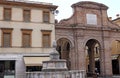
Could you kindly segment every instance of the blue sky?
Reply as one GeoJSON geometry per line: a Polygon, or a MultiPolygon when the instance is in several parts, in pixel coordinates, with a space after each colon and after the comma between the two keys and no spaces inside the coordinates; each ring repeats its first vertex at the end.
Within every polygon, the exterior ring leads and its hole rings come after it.
{"type": "MultiPolygon", "coordinates": [[[[74,3],[82,1],[88,1],[88,0],[30,0],[33,1],[37,1],[42,2],[53,3],[55,5],[60,6],[58,7],[59,13],[59,14],[54,17],[59,20],[69,18],[72,14],[73,13],[72,10],[71,5],[74,3]]],[[[116,18],[116,14],[120,14],[120,0],[89,0],[90,1],[92,1],[104,4],[108,6],[109,8],[107,12],[108,13],[108,17],[112,17],[114,20],[116,18]]]]}

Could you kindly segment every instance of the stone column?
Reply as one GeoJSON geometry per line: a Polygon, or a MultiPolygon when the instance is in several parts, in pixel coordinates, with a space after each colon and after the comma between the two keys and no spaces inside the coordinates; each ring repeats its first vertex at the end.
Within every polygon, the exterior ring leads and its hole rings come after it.
{"type": "Polygon", "coordinates": [[[104,44],[102,44],[100,54],[100,61],[101,69],[101,73],[100,74],[106,78],[111,78],[112,74],[112,69],[111,56],[110,44],[108,43],[110,43],[108,39],[105,39],[104,42],[104,44]]]}
{"type": "Polygon", "coordinates": [[[15,70],[16,68],[16,77],[14,78],[26,78],[26,73],[25,75],[26,69],[22,55],[21,57],[20,55],[16,61],[15,67],[16,65],[15,70]]]}
{"type": "Polygon", "coordinates": [[[95,63],[94,52],[94,48],[89,48],[89,60],[90,72],[94,73],[95,71],[95,63]]]}

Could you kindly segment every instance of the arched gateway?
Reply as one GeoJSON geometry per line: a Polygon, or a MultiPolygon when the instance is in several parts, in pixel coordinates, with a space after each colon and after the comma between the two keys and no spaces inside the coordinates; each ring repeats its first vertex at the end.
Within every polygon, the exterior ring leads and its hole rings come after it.
{"type": "MultiPolygon", "coordinates": [[[[58,50],[61,54],[61,58],[67,59],[69,62],[68,67],[69,65],[69,69],[82,70],[86,70],[86,73],[90,72],[94,73],[96,68],[97,68],[100,75],[101,76],[111,77],[115,72],[120,73],[120,72],[114,71],[112,71],[116,69],[113,66],[113,65],[118,64],[115,60],[113,63],[113,60],[112,60],[114,56],[112,55],[112,51],[115,50],[111,47],[115,47],[112,44],[112,42],[116,40],[120,40],[120,27],[114,24],[108,19],[107,15],[107,11],[108,7],[105,5],[100,3],[84,1],[83,2],[79,2],[72,5],[73,11],[74,12],[72,16],[70,18],[62,20],[58,23],[56,23],[56,38],[58,45],[58,50]]],[[[119,61],[119,63],[120,65],[120,61],[119,56],[120,58],[119,54],[117,57],[119,61]]],[[[120,68],[119,65],[118,66],[118,68],[120,68]]]]}

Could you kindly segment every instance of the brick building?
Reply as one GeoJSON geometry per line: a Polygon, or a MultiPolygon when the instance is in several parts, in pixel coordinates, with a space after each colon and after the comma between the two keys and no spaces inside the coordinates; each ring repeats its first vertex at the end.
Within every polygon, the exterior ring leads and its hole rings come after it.
{"type": "MultiPolygon", "coordinates": [[[[115,42],[119,42],[120,38],[120,27],[108,19],[107,12],[108,7],[105,5],[100,3],[85,1],[81,1],[83,2],[79,2],[72,5],[73,10],[73,14],[70,18],[61,20],[59,23],[56,23],[56,38],[58,46],[57,49],[61,55],[60,58],[66,59],[68,68],[72,70],[78,70],[76,69],[82,70],[86,70],[86,73],[95,73],[95,69],[97,69],[100,75],[101,76],[110,77],[115,74],[119,74],[120,72],[120,51],[115,50],[115,46],[114,44],[115,42]],[[113,59],[117,59],[117,62],[113,61],[113,59]],[[118,52],[116,53],[115,53],[116,51],[118,52]],[[113,70],[118,70],[116,71],[113,70]],[[114,50],[115,52],[113,52],[114,50]]],[[[117,46],[119,49],[119,44],[117,46]]]]}

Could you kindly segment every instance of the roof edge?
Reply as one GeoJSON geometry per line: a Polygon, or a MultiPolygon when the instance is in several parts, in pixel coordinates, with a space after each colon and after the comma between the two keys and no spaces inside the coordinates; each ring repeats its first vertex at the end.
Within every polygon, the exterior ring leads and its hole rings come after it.
{"type": "Polygon", "coordinates": [[[25,6],[31,7],[42,8],[40,7],[45,8],[51,9],[52,8],[54,10],[56,10],[58,6],[50,4],[40,3],[41,2],[37,3],[33,2],[33,3],[28,1],[28,2],[21,1],[17,1],[5,0],[0,0],[0,4],[7,5],[11,5],[20,6],[22,6],[20,5],[25,6]]]}
{"type": "MultiPolygon", "coordinates": [[[[78,2],[72,5],[71,7],[77,7],[77,6],[81,7],[85,7],[85,6],[82,5],[86,4],[90,4],[99,6],[102,10],[103,9],[107,10],[108,8],[109,7],[101,3],[90,1],[80,1],[82,2],[78,2]]],[[[87,7],[87,8],[91,8],[89,7],[87,7]]]]}

